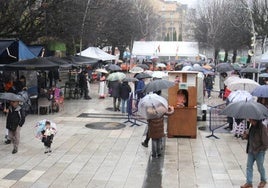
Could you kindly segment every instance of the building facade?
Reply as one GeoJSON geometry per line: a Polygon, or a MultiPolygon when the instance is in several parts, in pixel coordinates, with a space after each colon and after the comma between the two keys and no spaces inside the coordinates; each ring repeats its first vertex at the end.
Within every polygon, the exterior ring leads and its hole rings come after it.
{"type": "Polygon", "coordinates": [[[159,14],[161,21],[161,23],[158,30],[156,34],[156,40],[163,41],[179,41],[183,40],[183,33],[184,29],[183,29],[185,17],[187,10],[187,5],[182,4],[175,1],[154,0],[150,0],[151,4],[153,7],[155,12],[159,14]]]}

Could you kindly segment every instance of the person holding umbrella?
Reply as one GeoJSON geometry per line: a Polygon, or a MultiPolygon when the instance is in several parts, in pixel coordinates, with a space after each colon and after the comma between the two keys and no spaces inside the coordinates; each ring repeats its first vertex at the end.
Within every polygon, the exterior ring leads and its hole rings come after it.
{"type": "Polygon", "coordinates": [[[260,182],[257,188],[261,188],[265,187],[267,179],[263,163],[264,163],[265,154],[268,147],[268,130],[267,126],[262,123],[262,120],[268,117],[268,109],[263,105],[253,100],[250,101],[240,101],[231,103],[224,108],[219,114],[222,115],[232,116],[237,119],[249,119],[250,127],[248,132],[246,131],[241,137],[248,140],[247,147],[246,151],[248,155],[247,157],[246,180],[246,184],[239,186],[242,188],[253,188],[252,182],[253,176],[253,167],[255,160],[260,174],[260,182]]]}
{"type": "MultiPolygon", "coordinates": [[[[140,101],[138,105],[138,114],[147,119],[148,125],[148,135],[152,140],[152,156],[153,158],[157,158],[161,156],[161,142],[163,137],[165,136],[164,131],[164,116],[166,115],[170,115],[174,113],[174,108],[173,106],[169,106],[167,100],[164,98],[154,93],[150,94],[148,94],[143,97],[140,101]]],[[[145,147],[149,147],[147,142],[147,146],[145,146],[142,141],[142,145],[145,147]]]]}
{"type": "Polygon", "coordinates": [[[255,161],[256,161],[258,169],[260,176],[260,182],[257,188],[261,188],[265,187],[267,179],[265,170],[264,165],[264,160],[266,151],[268,147],[268,131],[267,126],[263,125],[262,120],[249,119],[249,121],[251,125],[249,130],[248,133],[245,133],[242,138],[248,140],[247,144],[247,148],[246,151],[248,155],[247,162],[246,175],[246,179],[247,179],[245,184],[240,187],[243,188],[252,188],[253,170],[253,166],[255,161]]]}
{"type": "Polygon", "coordinates": [[[25,113],[19,104],[19,102],[18,100],[10,101],[10,105],[9,107],[4,109],[3,111],[7,114],[6,127],[8,130],[8,136],[13,144],[13,149],[12,154],[14,154],[18,152],[18,147],[20,139],[20,130],[23,125],[25,121],[25,113]]]}
{"type": "Polygon", "coordinates": [[[219,98],[223,98],[224,92],[226,85],[225,87],[224,81],[225,81],[227,77],[227,73],[226,72],[222,72],[221,74],[220,72],[219,83],[220,91],[218,96],[219,98]]]}

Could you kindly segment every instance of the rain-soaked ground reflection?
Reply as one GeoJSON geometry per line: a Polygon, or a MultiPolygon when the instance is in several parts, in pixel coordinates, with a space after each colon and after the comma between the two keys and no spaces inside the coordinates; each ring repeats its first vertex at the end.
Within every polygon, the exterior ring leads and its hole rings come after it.
{"type": "MultiPolygon", "coordinates": [[[[164,160],[165,147],[164,147],[163,146],[162,155],[162,156],[158,158],[153,158],[150,156],[147,167],[146,172],[147,172],[144,180],[143,187],[144,188],[161,188],[162,180],[162,172],[163,168],[164,160]]],[[[163,141],[163,145],[165,146],[165,140],[164,138],[163,141]]],[[[149,143],[150,145],[151,143],[151,139],[149,143]]]]}

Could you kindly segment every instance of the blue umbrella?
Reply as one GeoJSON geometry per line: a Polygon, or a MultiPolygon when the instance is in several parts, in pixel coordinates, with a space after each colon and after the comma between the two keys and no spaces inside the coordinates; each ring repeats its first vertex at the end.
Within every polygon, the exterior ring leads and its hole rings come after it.
{"type": "Polygon", "coordinates": [[[261,85],[257,87],[256,87],[251,94],[254,96],[266,98],[268,98],[268,85],[261,85]]]}

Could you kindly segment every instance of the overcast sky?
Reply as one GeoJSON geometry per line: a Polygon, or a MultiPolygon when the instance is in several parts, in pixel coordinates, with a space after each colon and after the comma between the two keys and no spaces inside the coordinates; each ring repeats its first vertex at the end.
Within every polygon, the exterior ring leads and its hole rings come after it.
{"type": "Polygon", "coordinates": [[[187,4],[191,7],[196,7],[198,0],[178,0],[176,1],[180,2],[184,4],[187,4]]]}

